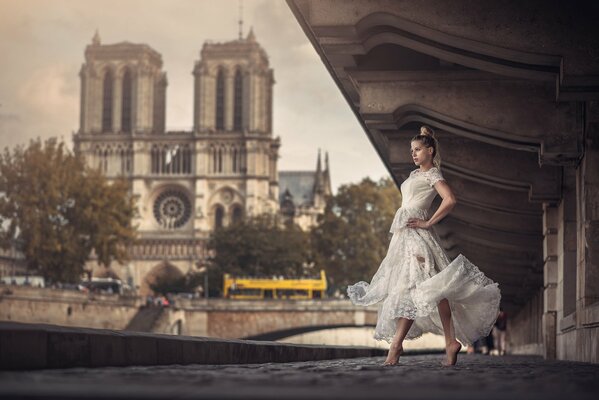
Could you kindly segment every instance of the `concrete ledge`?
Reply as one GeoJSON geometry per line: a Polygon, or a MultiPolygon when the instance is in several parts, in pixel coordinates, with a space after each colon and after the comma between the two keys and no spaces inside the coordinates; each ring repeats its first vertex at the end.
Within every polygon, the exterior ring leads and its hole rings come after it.
{"type": "Polygon", "coordinates": [[[70,327],[42,324],[31,324],[12,322],[0,322],[0,369],[7,370],[118,366],[186,364],[229,364],[286,362],[379,356],[386,355],[387,350],[363,347],[303,345],[263,341],[180,336],[70,327]]]}

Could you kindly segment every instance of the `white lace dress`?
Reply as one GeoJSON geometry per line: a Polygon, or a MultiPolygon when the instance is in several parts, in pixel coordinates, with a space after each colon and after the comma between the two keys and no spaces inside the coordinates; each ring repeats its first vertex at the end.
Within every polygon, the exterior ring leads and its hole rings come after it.
{"type": "Polygon", "coordinates": [[[439,169],[435,166],[427,171],[414,170],[401,185],[402,205],[397,211],[390,229],[392,236],[387,253],[370,283],[361,281],[347,287],[348,296],[355,305],[367,306],[378,303],[378,318],[373,338],[391,343],[396,331],[396,318],[404,317],[414,321],[405,339],[414,339],[426,332],[444,334],[437,307],[439,301],[447,297],[451,308],[456,337],[462,344],[469,344],[489,334],[498,315],[501,295],[498,285],[486,276],[461,253],[451,262],[439,243],[439,238],[434,229],[412,228],[406,227],[407,220],[413,217],[429,220],[429,207],[437,193],[433,186],[438,181],[444,179],[439,169]]]}

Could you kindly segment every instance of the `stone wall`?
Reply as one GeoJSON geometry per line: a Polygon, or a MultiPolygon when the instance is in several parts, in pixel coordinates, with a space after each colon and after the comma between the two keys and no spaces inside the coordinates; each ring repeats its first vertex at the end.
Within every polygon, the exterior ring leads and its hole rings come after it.
{"type": "Polygon", "coordinates": [[[544,351],[542,318],[543,314],[543,290],[541,289],[528,303],[524,305],[518,313],[514,316],[508,315],[508,352],[512,354],[528,354],[543,355],[544,351]]]}
{"type": "Polygon", "coordinates": [[[115,329],[123,330],[138,310],[141,301],[135,297],[125,297],[117,295],[84,293],[75,291],[45,288],[36,288],[6,285],[8,286],[0,286],[0,321],[7,321],[38,323],[50,323],[64,326],[115,329]]]}
{"type": "MultiPolygon", "coordinates": [[[[274,331],[284,331],[292,329],[305,330],[344,326],[375,326],[377,314],[375,307],[365,308],[351,305],[350,300],[338,300],[332,299],[316,301],[275,300],[269,301],[214,299],[177,299],[173,307],[165,308],[156,321],[152,323],[151,331],[155,333],[226,338],[239,338],[267,334],[274,331]]],[[[88,294],[76,291],[16,286],[0,286],[0,321],[10,321],[28,323],[49,323],[63,326],[123,330],[135,316],[143,302],[142,298],[111,295],[88,294]]]]}

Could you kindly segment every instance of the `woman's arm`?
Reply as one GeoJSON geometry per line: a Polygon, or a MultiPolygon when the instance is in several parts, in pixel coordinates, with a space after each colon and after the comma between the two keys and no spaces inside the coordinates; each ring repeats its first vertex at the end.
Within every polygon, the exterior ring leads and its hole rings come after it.
{"type": "Polygon", "coordinates": [[[434,185],[434,187],[442,198],[443,199],[440,205],[432,217],[427,220],[416,218],[409,218],[406,226],[410,228],[421,228],[428,229],[438,222],[451,212],[457,202],[457,201],[449,185],[443,180],[439,180],[434,185]]]}
{"type": "Polygon", "coordinates": [[[440,205],[436,211],[426,223],[426,228],[429,228],[444,218],[448,214],[449,214],[456,204],[457,202],[456,198],[448,184],[443,179],[434,184],[434,187],[437,191],[443,200],[440,205]]]}

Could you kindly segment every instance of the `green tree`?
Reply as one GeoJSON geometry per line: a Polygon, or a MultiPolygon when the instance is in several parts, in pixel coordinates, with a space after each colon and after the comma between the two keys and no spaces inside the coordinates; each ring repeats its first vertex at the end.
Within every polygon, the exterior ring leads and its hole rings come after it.
{"type": "Polygon", "coordinates": [[[277,215],[262,214],[258,216],[248,217],[237,223],[215,230],[209,239],[208,247],[215,255],[210,264],[209,281],[210,292],[215,295],[222,291],[222,279],[224,272],[236,276],[263,276],[282,275],[286,277],[299,277],[305,275],[304,267],[310,258],[309,235],[301,230],[297,225],[282,226],[277,215]]]}
{"type": "Polygon", "coordinates": [[[202,284],[203,280],[203,274],[196,272],[190,272],[178,278],[176,278],[165,276],[157,278],[155,282],[150,284],[150,288],[155,292],[166,296],[168,293],[187,293],[195,291],[196,288],[202,284]]]}
{"type": "Polygon", "coordinates": [[[377,182],[365,177],[359,184],[341,185],[336,195],[328,198],[324,214],[320,216],[319,223],[311,232],[311,246],[316,266],[325,270],[329,279],[329,291],[338,289],[345,293],[346,286],[361,280],[368,280],[377,270],[387,251],[390,236],[389,229],[396,211],[401,204],[401,194],[391,179],[385,177],[377,182]]]}
{"type": "Polygon", "coordinates": [[[97,254],[99,263],[108,267],[113,259],[122,262],[127,261],[127,247],[135,241],[136,229],[132,225],[132,220],[136,213],[135,201],[129,194],[129,185],[125,180],[117,179],[111,185],[99,171],[87,167],[81,157],[73,154],[55,139],[48,139],[43,143],[38,139],[30,141],[29,146],[18,146],[11,152],[7,147],[0,156],[0,246],[7,248],[17,240],[20,244],[30,270],[38,272],[51,281],[74,282],[79,280],[92,250],[97,254]]]}

